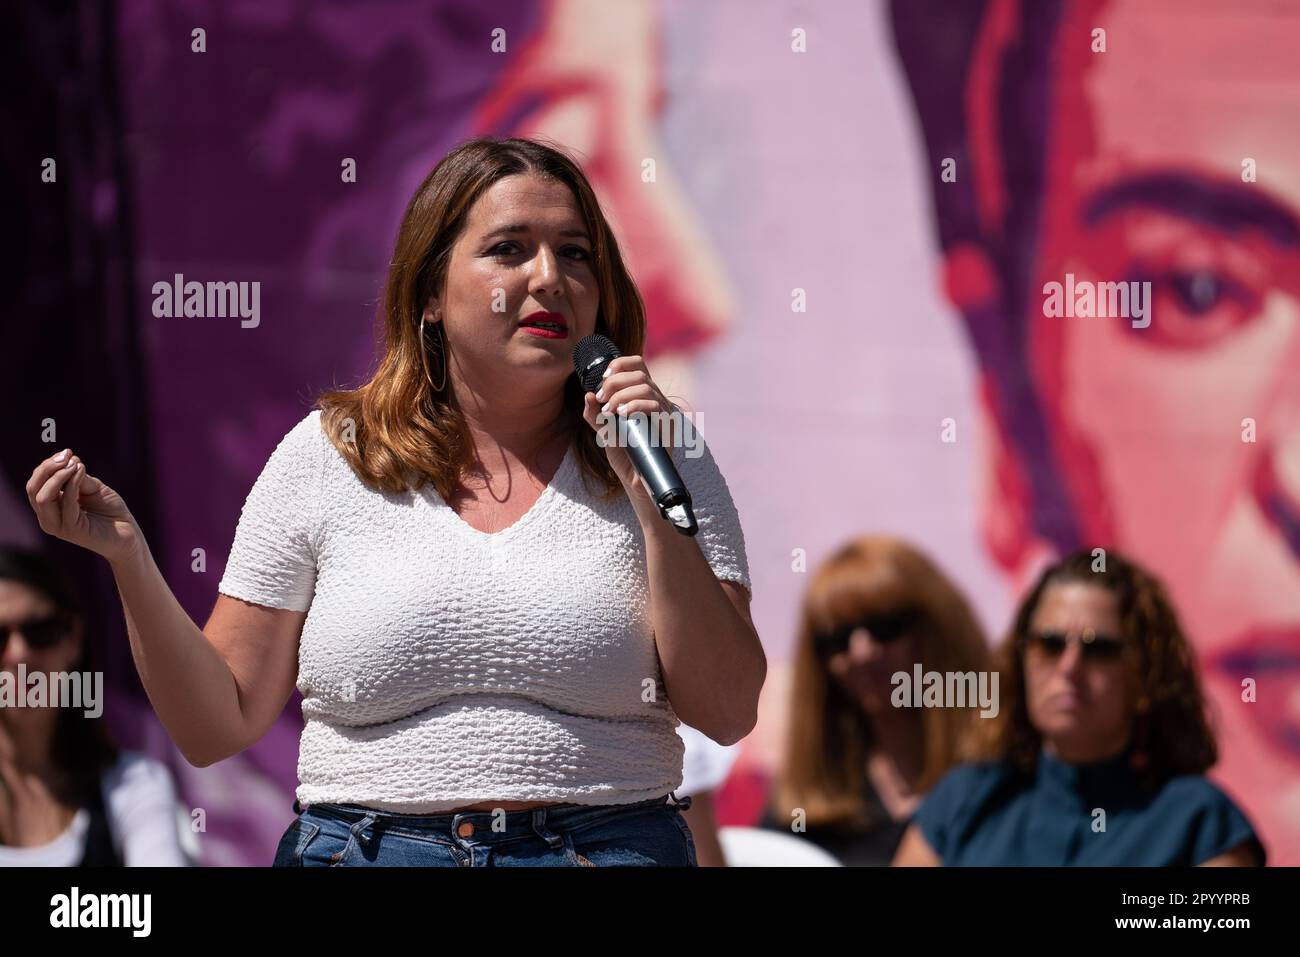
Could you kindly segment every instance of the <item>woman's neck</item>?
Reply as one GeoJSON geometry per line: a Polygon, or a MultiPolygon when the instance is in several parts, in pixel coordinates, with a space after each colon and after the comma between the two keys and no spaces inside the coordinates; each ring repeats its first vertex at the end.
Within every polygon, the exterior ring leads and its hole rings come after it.
{"type": "Polygon", "coordinates": [[[29,709],[22,713],[12,710],[0,711],[0,761],[5,761],[11,766],[32,773],[49,774],[53,769],[52,753],[58,713],[53,709],[29,709]]]}
{"type": "Polygon", "coordinates": [[[868,756],[867,772],[870,782],[888,811],[894,818],[907,817],[916,802],[916,789],[924,773],[925,761],[924,729],[920,718],[913,712],[900,713],[891,708],[887,715],[872,715],[873,746],[868,756]]]}
{"type": "Polygon", "coordinates": [[[1085,765],[1098,763],[1117,757],[1128,748],[1128,736],[1121,739],[1113,739],[1101,741],[1080,741],[1043,738],[1043,749],[1053,757],[1065,763],[1073,765],[1085,765]]]}
{"type": "Polygon", "coordinates": [[[571,433],[573,426],[565,409],[563,388],[532,394],[525,394],[515,390],[498,390],[492,393],[479,392],[458,381],[455,385],[455,398],[477,452],[482,456],[500,457],[526,463],[535,462],[561,435],[571,433]]]}

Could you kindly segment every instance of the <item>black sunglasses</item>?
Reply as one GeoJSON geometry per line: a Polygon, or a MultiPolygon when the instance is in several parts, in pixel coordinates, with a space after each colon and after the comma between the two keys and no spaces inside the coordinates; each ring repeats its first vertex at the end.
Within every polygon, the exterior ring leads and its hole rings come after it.
{"type": "Polygon", "coordinates": [[[14,631],[21,631],[27,644],[37,650],[49,649],[60,643],[69,634],[69,621],[65,615],[56,614],[44,618],[32,619],[13,625],[0,625],[0,652],[6,647],[14,631]]]}
{"type": "MultiPolygon", "coordinates": [[[[1113,661],[1121,657],[1127,643],[1113,636],[1097,633],[1091,629],[1085,629],[1074,639],[1080,642],[1083,659],[1091,661],[1113,661]]],[[[1032,632],[1026,637],[1029,643],[1036,646],[1048,658],[1055,659],[1063,655],[1072,639],[1065,632],[1057,631],[1032,632]]]]}
{"type": "Polygon", "coordinates": [[[816,650],[821,657],[828,658],[847,650],[852,633],[860,628],[868,631],[877,643],[890,643],[907,634],[916,625],[917,613],[914,609],[905,609],[900,611],[867,615],[856,621],[840,625],[832,629],[815,632],[813,637],[816,650]]]}

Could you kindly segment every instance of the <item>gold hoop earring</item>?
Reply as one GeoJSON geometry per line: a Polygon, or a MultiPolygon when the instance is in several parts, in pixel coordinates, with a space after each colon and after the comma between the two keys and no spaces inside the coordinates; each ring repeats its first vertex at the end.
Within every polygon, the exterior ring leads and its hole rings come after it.
{"type": "Polygon", "coordinates": [[[426,378],[434,392],[440,392],[445,388],[447,369],[445,340],[439,322],[438,337],[442,344],[438,350],[442,357],[442,384],[435,387],[429,374],[427,354],[429,350],[425,346],[424,330],[425,324],[425,319],[422,314],[420,325],[420,340],[422,364],[426,378]]]}

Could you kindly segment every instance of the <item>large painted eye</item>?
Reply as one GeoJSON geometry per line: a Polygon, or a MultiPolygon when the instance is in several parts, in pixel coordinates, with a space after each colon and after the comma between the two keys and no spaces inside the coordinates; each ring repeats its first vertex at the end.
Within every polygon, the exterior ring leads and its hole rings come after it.
{"type": "Polygon", "coordinates": [[[1202,316],[1207,314],[1227,297],[1229,292],[1227,280],[1210,270],[1196,270],[1187,272],[1176,272],[1169,275],[1169,284],[1181,307],[1189,315],[1202,316]]]}
{"type": "Polygon", "coordinates": [[[1259,312],[1260,298],[1254,291],[1222,271],[1211,267],[1144,270],[1131,278],[1151,282],[1150,323],[1146,328],[1127,326],[1135,336],[1154,345],[1175,348],[1197,348],[1212,345],[1253,319],[1259,312]]]}

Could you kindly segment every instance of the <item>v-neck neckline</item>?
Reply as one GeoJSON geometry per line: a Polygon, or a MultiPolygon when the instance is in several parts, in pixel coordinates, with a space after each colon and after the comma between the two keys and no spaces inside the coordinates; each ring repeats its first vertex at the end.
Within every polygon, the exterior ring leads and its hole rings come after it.
{"type": "Polygon", "coordinates": [[[464,520],[447,502],[437,490],[430,487],[431,494],[438,508],[446,513],[452,521],[467,533],[480,540],[496,541],[513,534],[527,524],[533,521],[566,486],[574,451],[574,444],[571,440],[559,465],[546,486],[527,511],[507,527],[493,532],[486,532],[474,527],[464,520]]]}

